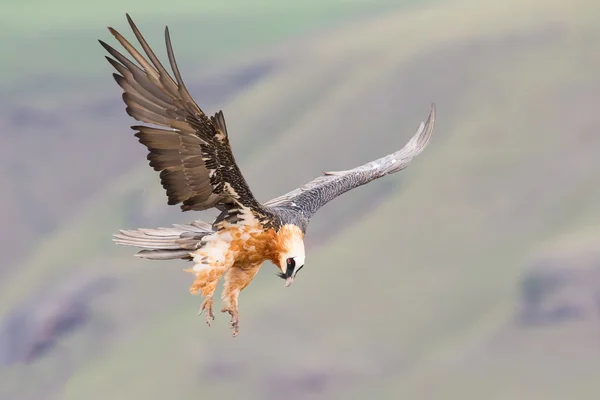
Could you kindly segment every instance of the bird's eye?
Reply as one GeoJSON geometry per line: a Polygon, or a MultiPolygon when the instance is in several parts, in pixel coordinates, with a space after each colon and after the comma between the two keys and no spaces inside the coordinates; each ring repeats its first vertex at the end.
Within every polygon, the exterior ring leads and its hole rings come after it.
{"type": "Polygon", "coordinates": [[[286,259],[286,268],[285,273],[280,273],[277,275],[283,279],[285,279],[292,276],[293,275],[296,264],[296,263],[293,257],[291,257],[286,259]]]}

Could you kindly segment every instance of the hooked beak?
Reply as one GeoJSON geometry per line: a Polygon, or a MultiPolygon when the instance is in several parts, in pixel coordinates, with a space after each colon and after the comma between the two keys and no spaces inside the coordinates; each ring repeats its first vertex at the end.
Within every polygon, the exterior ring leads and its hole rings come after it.
{"type": "Polygon", "coordinates": [[[289,287],[293,282],[294,278],[293,277],[289,277],[285,279],[285,287],[289,287]]]}

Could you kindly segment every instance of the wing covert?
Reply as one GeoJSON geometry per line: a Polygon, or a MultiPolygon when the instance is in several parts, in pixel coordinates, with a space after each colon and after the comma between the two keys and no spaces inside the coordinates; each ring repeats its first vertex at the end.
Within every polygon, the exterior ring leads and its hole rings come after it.
{"type": "Polygon", "coordinates": [[[306,219],[310,219],[316,211],[330,201],[350,190],[379,178],[402,170],[408,166],[414,157],[421,153],[429,143],[435,122],[436,105],[432,103],[430,113],[426,121],[421,123],[416,133],[404,147],[396,152],[350,170],[331,172],[327,172],[298,188],[283,195],[268,201],[263,205],[271,207],[293,209],[301,212],[306,219]]]}

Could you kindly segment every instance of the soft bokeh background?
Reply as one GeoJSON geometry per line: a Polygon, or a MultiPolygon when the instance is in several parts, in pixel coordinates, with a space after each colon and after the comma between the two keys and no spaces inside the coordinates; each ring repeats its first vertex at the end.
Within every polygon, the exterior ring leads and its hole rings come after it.
{"type": "Polygon", "coordinates": [[[600,388],[600,6],[596,0],[462,0],[307,0],[300,2],[265,0],[131,1],[7,0],[0,14],[1,75],[0,80],[0,216],[2,224],[0,290],[0,393],[1,399],[178,399],[231,398],[258,399],[342,398],[413,399],[598,399],[600,388]],[[191,278],[183,261],[155,262],[133,258],[134,249],[114,246],[110,236],[120,228],[164,226],[201,217],[210,221],[215,213],[184,213],[168,205],[156,173],[147,166],[146,152],[133,135],[116,84],[96,38],[116,43],[105,27],[111,25],[132,39],[124,14],[128,11],[164,61],[163,28],[169,25],[180,68],[193,96],[208,114],[224,108],[236,157],[256,196],[263,202],[328,170],[351,168],[403,146],[436,101],[439,118],[430,147],[404,171],[356,190],[327,205],[314,217],[307,239],[308,263],[293,286],[286,290],[269,263],[241,296],[241,332],[232,340],[227,317],[219,312],[211,329],[196,314],[201,299],[188,294],[191,278]]]}

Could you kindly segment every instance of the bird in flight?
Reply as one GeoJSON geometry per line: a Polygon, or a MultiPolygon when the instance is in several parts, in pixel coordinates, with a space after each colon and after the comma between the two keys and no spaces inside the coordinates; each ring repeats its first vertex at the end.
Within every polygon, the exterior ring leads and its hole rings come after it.
{"type": "Polygon", "coordinates": [[[235,161],[223,112],[210,116],[203,112],[192,98],[183,81],[175,59],[168,28],[165,29],[166,50],[173,77],[167,72],[128,14],[127,20],[146,56],[140,52],[116,30],[109,27],[110,32],[135,61],[128,58],[100,39],[101,44],[112,57],[106,57],[117,72],[112,75],[122,90],[127,113],[136,120],[148,124],[131,126],[138,140],[147,147],[149,164],[156,171],[160,171],[161,184],[166,191],[169,206],[180,204],[181,211],[199,211],[214,208],[221,212],[211,224],[197,220],[190,223],[155,229],[120,230],[113,240],[118,244],[141,248],[137,256],[153,260],[181,259],[193,262],[193,267],[185,270],[196,276],[189,291],[204,297],[198,314],[204,312],[208,325],[214,320],[213,297],[218,281],[223,278],[222,311],[230,314],[234,337],[239,332],[238,296],[248,286],[264,262],[270,260],[279,270],[279,275],[289,287],[305,264],[304,237],[311,217],[324,205],[347,191],[406,168],[414,157],[421,153],[429,142],[435,122],[435,105],[431,103],[431,111],[425,123],[421,122],[417,132],[402,149],[353,169],[326,173],[288,193],[262,204],[255,198],[235,161]]]}

